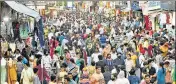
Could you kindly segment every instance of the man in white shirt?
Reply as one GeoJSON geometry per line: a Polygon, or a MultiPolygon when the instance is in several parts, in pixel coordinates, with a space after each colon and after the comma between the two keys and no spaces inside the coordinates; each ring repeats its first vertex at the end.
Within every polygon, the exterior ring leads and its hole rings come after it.
{"type": "Polygon", "coordinates": [[[127,74],[128,77],[129,73],[131,70],[135,65],[133,61],[132,59],[131,61],[131,54],[128,54],[127,57],[126,61],[125,59],[125,63],[127,74]]]}
{"type": "Polygon", "coordinates": [[[114,61],[117,57],[117,55],[115,47],[113,47],[112,50],[111,55],[111,57],[114,61]]]}
{"type": "Polygon", "coordinates": [[[141,64],[141,68],[145,66],[143,64],[145,60],[145,59],[143,54],[142,53],[139,57],[139,64],[141,64]]]}
{"type": "Polygon", "coordinates": [[[88,28],[86,28],[86,34],[90,34],[91,32],[92,31],[88,28]]]}
{"type": "Polygon", "coordinates": [[[104,32],[104,28],[102,26],[99,30],[100,34],[103,34],[104,32]]]}
{"type": "Polygon", "coordinates": [[[98,56],[101,55],[101,54],[97,48],[94,53],[93,53],[91,57],[92,57],[92,58],[95,63],[99,61],[98,56]]]}
{"type": "Polygon", "coordinates": [[[51,68],[51,63],[52,61],[51,56],[46,52],[48,51],[44,51],[44,54],[46,55],[42,56],[42,61],[43,65],[46,69],[48,72],[49,72],[51,68]]]}

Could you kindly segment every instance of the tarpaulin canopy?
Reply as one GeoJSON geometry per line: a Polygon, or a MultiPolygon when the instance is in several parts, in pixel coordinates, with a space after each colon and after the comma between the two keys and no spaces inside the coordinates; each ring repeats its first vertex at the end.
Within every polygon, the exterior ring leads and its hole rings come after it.
{"type": "Polygon", "coordinates": [[[36,11],[27,7],[24,5],[20,3],[13,1],[5,1],[10,7],[18,12],[28,15],[35,18],[37,22],[38,20],[39,22],[40,16],[40,14],[36,11]]]}

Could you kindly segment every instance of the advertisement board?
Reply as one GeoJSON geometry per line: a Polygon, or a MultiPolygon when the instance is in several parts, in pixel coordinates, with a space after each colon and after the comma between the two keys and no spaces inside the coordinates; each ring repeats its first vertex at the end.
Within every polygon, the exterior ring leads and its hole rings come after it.
{"type": "Polygon", "coordinates": [[[134,10],[135,11],[140,10],[139,3],[138,1],[133,1],[131,6],[132,10],[134,10]]]}
{"type": "Polygon", "coordinates": [[[160,9],[161,7],[161,2],[159,1],[149,1],[147,2],[148,6],[148,9],[149,11],[152,10],[160,9]]]}

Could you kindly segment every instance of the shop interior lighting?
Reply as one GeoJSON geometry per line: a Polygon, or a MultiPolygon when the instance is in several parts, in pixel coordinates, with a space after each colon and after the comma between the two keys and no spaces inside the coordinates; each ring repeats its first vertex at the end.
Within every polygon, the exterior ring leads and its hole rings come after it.
{"type": "Polygon", "coordinates": [[[8,22],[9,21],[9,17],[5,17],[3,18],[4,22],[8,22]]]}

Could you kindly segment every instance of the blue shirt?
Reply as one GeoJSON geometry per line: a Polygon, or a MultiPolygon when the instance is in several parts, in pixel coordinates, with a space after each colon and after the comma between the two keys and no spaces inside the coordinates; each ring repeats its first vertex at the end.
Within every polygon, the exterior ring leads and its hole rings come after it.
{"type": "Polygon", "coordinates": [[[106,37],[105,36],[101,36],[100,39],[100,43],[102,44],[106,43],[106,37]]]}
{"type": "Polygon", "coordinates": [[[70,80],[69,84],[75,84],[77,83],[73,80],[70,80]]]}
{"type": "Polygon", "coordinates": [[[164,67],[164,73],[163,74],[163,69],[161,68],[160,68],[157,73],[157,84],[165,84],[165,79],[166,71],[164,67]]]}
{"type": "Polygon", "coordinates": [[[28,63],[28,60],[24,57],[22,60],[23,65],[24,64],[28,63]]]}
{"type": "Polygon", "coordinates": [[[132,75],[128,77],[128,79],[130,83],[131,84],[139,84],[140,82],[140,80],[138,76],[132,75]]]}
{"type": "Polygon", "coordinates": [[[140,26],[140,22],[138,21],[136,21],[135,24],[136,27],[139,27],[140,26]]]}
{"type": "Polygon", "coordinates": [[[62,43],[62,42],[65,37],[62,35],[59,37],[60,43],[62,43]]]}

